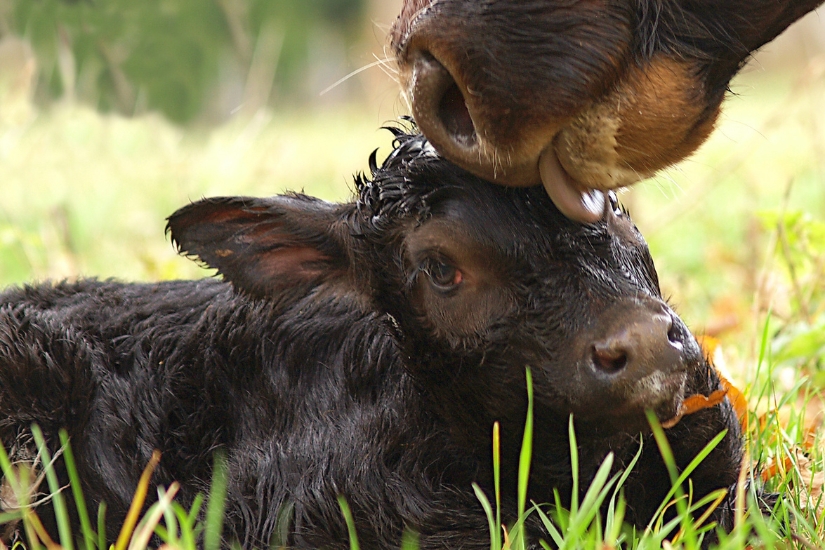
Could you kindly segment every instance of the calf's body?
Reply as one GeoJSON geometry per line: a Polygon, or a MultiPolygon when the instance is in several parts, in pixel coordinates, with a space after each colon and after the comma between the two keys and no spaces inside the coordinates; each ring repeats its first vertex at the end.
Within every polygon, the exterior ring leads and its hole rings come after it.
{"type": "MultiPolygon", "coordinates": [[[[405,528],[419,533],[422,548],[488,548],[487,520],[470,484],[475,482],[492,495],[491,430],[494,420],[502,423],[504,519],[513,520],[517,455],[526,408],[525,367],[531,368],[535,398],[534,457],[529,489],[532,501],[552,502],[554,489],[568,500],[572,486],[567,419],[573,414],[577,428],[583,488],[610,451],[619,467],[629,464],[643,440],[643,452],[626,486],[630,522],[646,524],[670,487],[667,472],[646,427],[646,408],[665,421],[676,415],[684,396],[718,391],[721,383],[683,324],[662,301],[646,245],[625,214],[613,206],[599,223],[579,226],[560,215],[542,189],[510,189],[486,183],[443,161],[421,137],[398,134],[398,147],[370,180],[359,179],[357,201],[334,205],[303,196],[208,199],[181,209],[168,221],[172,237],[183,251],[218,269],[225,279],[135,285],[91,280],[12,289],[0,296],[0,438],[19,460],[31,458],[30,423],[40,424],[53,451],[58,447],[57,430],[67,428],[89,504],[108,503],[109,534],[116,533],[129,505],[138,477],[155,448],[163,452],[154,483],[180,482],[183,502],[208,489],[215,450],[223,449],[229,468],[225,538],[252,548],[277,543],[303,548],[347,548],[347,531],[335,498],[346,497],[364,548],[397,548],[405,528]]],[[[667,433],[682,468],[719,432],[728,430],[724,439],[691,478],[696,496],[735,484],[742,455],[741,433],[729,401],[685,418],[667,433]]],[[[729,507],[722,505],[714,518],[729,528],[729,507]]]]}

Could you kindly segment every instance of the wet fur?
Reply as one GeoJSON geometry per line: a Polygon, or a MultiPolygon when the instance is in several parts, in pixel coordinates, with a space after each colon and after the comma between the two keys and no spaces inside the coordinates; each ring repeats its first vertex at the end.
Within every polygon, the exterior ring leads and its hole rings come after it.
{"type": "MultiPolygon", "coordinates": [[[[549,503],[557,489],[566,503],[572,487],[566,412],[559,410],[558,384],[569,377],[562,360],[539,360],[543,355],[558,356],[605,311],[605,304],[631,296],[660,300],[656,275],[644,242],[627,218],[582,227],[560,216],[541,189],[509,190],[482,182],[439,158],[421,137],[398,134],[398,147],[371,179],[360,179],[357,201],[336,206],[303,196],[211,199],[186,207],[170,218],[171,235],[184,251],[218,268],[226,279],[137,284],[89,280],[22,287],[0,294],[0,438],[8,450],[38,422],[55,452],[58,429],[67,428],[90,509],[105,500],[109,536],[118,533],[140,474],[155,448],[163,453],[153,484],[182,483],[179,499],[188,507],[197,493],[209,490],[214,451],[223,449],[230,469],[224,537],[248,547],[282,544],[298,548],[349,548],[347,530],[336,499],[343,494],[352,508],[362,548],[396,548],[406,528],[420,533],[421,548],[489,548],[486,517],[470,486],[474,482],[492,496],[491,429],[494,419],[502,424],[504,521],[515,519],[515,475],[526,404],[524,366],[533,363],[536,420],[530,499],[549,503]],[[495,312],[467,332],[454,331],[422,310],[400,246],[406,235],[429,220],[449,213],[458,212],[484,243],[507,250],[502,282],[520,306],[499,318],[495,312]],[[482,206],[492,199],[504,205],[498,212],[482,206]]],[[[606,431],[577,420],[582,485],[584,489],[609,451],[615,453],[616,468],[628,465],[643,441],[643,453],[625,488],[629,522],[645,526],[671,484],[652,437],[633,430],[606,431]]],[[[681,468],[722,429],[726,436],[691,478],[696,496],[736,483],[743,450],[739,424],[727,399],[721,405],[687,417],[667,433],[681,468]]],[[[715,371],[704,361],[690,367],[686,393],[708,395],[721,387],[715,371]]],[[[725,528],[730,529],[732,494],[713,516],[725,528]]],[[[46,505],[38,510],[46,522],[52,516],[46,505]]],[[[534,544],[540,532],[535,522],[530,527],[534,544]]]]}

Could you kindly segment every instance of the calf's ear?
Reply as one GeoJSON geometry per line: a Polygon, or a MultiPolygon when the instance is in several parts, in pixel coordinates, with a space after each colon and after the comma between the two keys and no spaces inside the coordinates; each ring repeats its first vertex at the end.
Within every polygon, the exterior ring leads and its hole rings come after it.
{"type": "Polygon", "coordinates": [[[170,234],[180,253],[198,258],[209,266],[218,270],[236,289],[257,297],[273,296],[290,287],[346,278],[348,260],[342,230],[345,207],[300,195],[267,198],[227,197],[205,199],[181,208],[169,217],[166,230],[170,234]]]}

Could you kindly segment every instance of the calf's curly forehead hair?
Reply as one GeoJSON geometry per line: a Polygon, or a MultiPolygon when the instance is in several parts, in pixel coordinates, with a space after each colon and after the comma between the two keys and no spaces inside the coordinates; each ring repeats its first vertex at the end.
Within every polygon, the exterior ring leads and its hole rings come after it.
{"type": "Polygon", "coordinates": [[[421,134],[413,133],[416,129],[414,125],[409,128],[397,127],[386,127],[394,135],[393,150],[379,167],[377,161],[377,150],[370,155],[369,161],[371,176],[360,174],[355,176],[356,194],[356,210],[361,223],[374,230],[381,231],[396,223],[399,219],[413,217],[420,221],[429,217],[431,200],[435,194],[450,186],[437,176],[434,161],[440,158],[437,152],[421,134]]]}
{"type": "MultiPolygon", "coordinates": [[[[400,222],[411,220],[421,223],[431,218],[436,210],[452,198],[463,197],[460,201],[466,204],[468,199],[483,207],[476,213],[483,213],[490,201],[496,201],[496,208],[487,212],[488,218],[477,223],[496,225],[508,220],[529,218],[543,227],[541,238],[598,230],[593,227],[572,222],[559,213],[558,209],[540,186],[521,188],[510,188],[492,184],[454,164],[439,154],[411,120],[405,120],[406,124],[384,128],[393,134],[393,149],[379,167],[376,150],[369,156],[370,176],[362,173],[355,176],[355,208],[348,221],[354,235],[369,236],[380,241],[383,235],[398,228],[400,222]],[[491,214],[507,209],[511,215],[503,216],[491,214]]],[[[530,239],[537,238],[531,231],[530,239]]]]}

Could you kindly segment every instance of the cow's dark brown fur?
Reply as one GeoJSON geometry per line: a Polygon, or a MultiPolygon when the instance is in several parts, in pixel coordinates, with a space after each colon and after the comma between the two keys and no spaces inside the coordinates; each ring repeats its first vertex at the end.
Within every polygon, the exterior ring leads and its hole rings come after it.
{"type": "Polygon", "coordinates": [[[572,199],[563,200],[564,191],[579,192],[587,188],[608,189],[631,184],[689,155],[709,136],[730,81],[753,51],[774,38],[797,19],[816,8],[823,0],[406,0],[390,36],[400,70],[401,80],[421,129],[444,156],[486,179],[516,186],[538,184],[542,179],[558,206],[577,219],[595,219],[601,211],[585,213],[572,199]]]}

